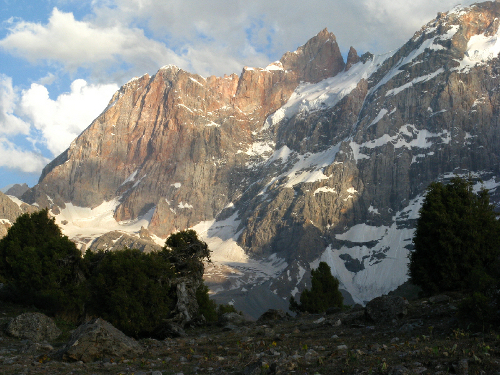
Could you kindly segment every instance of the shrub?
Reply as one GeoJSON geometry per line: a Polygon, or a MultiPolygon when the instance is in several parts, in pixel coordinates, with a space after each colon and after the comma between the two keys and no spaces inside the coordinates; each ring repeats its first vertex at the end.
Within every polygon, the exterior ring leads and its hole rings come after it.
{"type": "Polygon", "coordinates": [[[175,307],[175,288],[171,287],[174,276],[174,270],[172,264],[163,256],[159,253],[154,252],[146,254],[134,249],[125,249],[119,251],[94,253],[87,251],[84,259],[88,269],[88,280],[87,285],[90,295],[86,308],[88,314],[101,317],[109,322],[127,334],[135,337],[144,336],[152,333],[160,324],[163,320],[168,318],[171,310],[175,307]]]}
{"type": "Polygon", "coordinates": [[[75,244],[62,234],[54,219],[49,217],[47,209],[35,213],[21,215],[9,230],[6,236],[0,240],[0,273],[7,287],[2,289],[3,298],[15,302],[35,306],[53,314],[68,315],[74,317],[80,314],[85,294],[81,255],[75,244]]]}
{"type": "Polygon", "coordinates": [[[196,292],[196,297],[199,309],[199,313],[205,317],[206,321],[211,322],[217,321],[218,316],[217,311],[217,306],[216,302],[210,299],[208,293],[209,289],[203,282],[196,292]]]}
{"type": "Polygon", "coordinates": [[[305,289],[300,296],[300,305],[296,302],[293,296],[290,299],[290,310],[296,312],[300,312],[319,313],[324,312],[331,307],[343,307],[343,297],[339,289],[339,281],[331,274],[331,270],[326,262],[320,262],[319,267],[311,271],[311,281],[312,285],[311,290],[305,289]]]}
{"type": "Polygon", "coordinates": [[[195,293],[199,311],[209,321],[216,320],[222,308],[209,299],[208,290],[202,279],[204,267],[203,260],[209,259],[210,251],[206,243],[198,239],[196,232],[191,230],[176,233],[169,237],[161,251],[147,254],[133,248],[110,252],[99,251],[95,253],[88,251],[83,258],[75,244],[62,234],[54,219],[49,217],[47,210],[20,216],[0,243],[0,280],[7,285],[1,289],[3,298],[14,302],[37,306],[46,312],[74,322],[80,321],[86,316],[99,316],[129,335],[137,337],[151,335],[170,315],[177,303],[177,282],[184,277],[202,283],[195,293]]]}

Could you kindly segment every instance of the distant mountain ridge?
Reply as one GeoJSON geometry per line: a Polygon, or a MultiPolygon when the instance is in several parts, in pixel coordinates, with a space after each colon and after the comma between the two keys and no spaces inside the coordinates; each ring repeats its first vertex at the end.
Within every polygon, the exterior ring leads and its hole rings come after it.
{"type": "Polygon", "coordinates": [[[162,67],[156,75],[137,78],[124,85],[112,98],[107,108],[64,152],[45,167],[38,184],[23,195],[22,200],[50,208],[67,233],[80,242],[88,245],[107,229],[136,233],[144,226],[158,244],[171,232],[194,226],[214,251],[214,264],[208,267],[206,278],[217,298],[257,316],[268,306],[286,307],[289,296],[298,293],[309,284],[309,270],[326,260],[348,299],[362,303],[396,288],[407,279],[406,269],[416,217],[428,183],[458,175],[471,175],[484,180],[495,202],[500,201],[496,191],[500,183],[500,123],[499,2],[487,2],[440,13],[397,51],[377,57],[367,53],[360,57],[352,47],[344,63],[334,35],[325,29],[294,52],[287,52],[280,60],[264,68],[244,68],[241,75],[202,78],[173,66],[162,67]]]}

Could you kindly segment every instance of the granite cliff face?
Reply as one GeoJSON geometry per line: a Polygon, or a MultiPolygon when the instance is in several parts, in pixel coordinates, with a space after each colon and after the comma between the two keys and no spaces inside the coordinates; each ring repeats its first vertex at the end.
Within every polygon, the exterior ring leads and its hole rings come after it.
{"type": "Polygon", "coordinates": [[[261,128],[267,116],[284,105],[300,81],[315,82],[342,71],[344,64],[334,35],[324,30],[295,52],[263,69],[245,68],[240,75],[204,78],[184,71],[174,66],[165,66],[153,77],[145,76],[132,80],[116,93],[103,113],[71,145],[67,150],[44,169],[38,187],[24,196],[31,201],[38,201],[46,194],[61,207],[67,202],[86,207],[94,207],[117,196],[122,197],[114,215],[117,221],[130,220],[154,210],[150,230],[163,237],[174,231],[191,226],[201,221],[213,219],[234,197],[241,189],[240,181],[235,181],[235,171],[244,164],[249,155],[237,153],[253,143],[255,137],[252,133],[261,128]]]}
{"type": "Polygon", "coordinates": [[[375,57],[367,52],[360,57],[352,47],[345,64],[333,34],[324,30],[304,45],[266,68],[244,68],[241,75],[204,78],[167,65],[155,75],[132,80],[116,93],[105,110],[62,154],[46,167],[37,186],[23,195],[23,199],[51,207],[62,221],[76,206],[100,209],[107,203],[115,220],[125,224],[145,219],[151,234],[164,238],[173,231],[194,226],[214,250],[215,265],[208,267],[207,279],[220,301],[234,300],[236,307],[259,314],[264,303],[282,308],[289,296],[307,287],[309,269],[326,260],[348,296],[361,304],[404,283],[414,225],[426,186],[432,181],[468,174],[481,178],[497,200],[496,189],[500,185],[499,162],[500,153],[499,38],[500,3],[488,2],[439,14],[395,53],[375,57]]]}

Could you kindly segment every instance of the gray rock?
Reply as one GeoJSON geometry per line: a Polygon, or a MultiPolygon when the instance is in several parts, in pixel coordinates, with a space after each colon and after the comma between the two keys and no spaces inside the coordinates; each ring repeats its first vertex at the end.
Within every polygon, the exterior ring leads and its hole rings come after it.
{"type": "Polygon", "coordinates": [[[287,318],[287,314],[282,310],[278,309],[270,309],[267,311],[259,317],[258,322],[274,321],[278,320],[282,320],[287,318]]]}
{"type": "Polygon", "coordinates": [[[219,323],[223,324],[230,323],[234,325],[240,325],[245,323],[246,319],[241,315],[237,313],[231,312],[230,313],[226,313],[221,316],[219,320],[219,323]]]}
{"type": "Polygon", "coordinates": [[[410,374],[410,370],[406,368],[406,367],[402,365],[397,365],[399,366],[394,366],[389,372],[390,375],[406,375],[410,374]]]}
{"type": "Polygon", "coordinates": [[[227,324],[223,327],[223,331],[233,331],[237,329],[237,328],[238,327],[233,324],[229,323],[227,324]]]}
{"type": "Polygon", "coordinates": [[[57,327],[52,319],[44,314],[35,312],[36,313],[24,313],[11,320],[6,329],[6,333],[13,337],[27,339],[37,342],[56,339],[62,333],[57,327]]]}
{"type": "Polygon", "coordinates": [[[161,247],[152,240],[143,235],[141,238],[119,231],[114,231],[104,234],[93,241],[88,250],[95,252],[99,250],[120,250],[126,247],[126,248],[137,249],[147,253],[161,250],[161,247]]]}
{"type": "Polygon", "coordinates": [[[399,319],[407,314],[408,301],[402,297],[396,296],[382,296],[374,299],[367,304],[365,309],[365,313],[366,317],[376,323],[384,323],[391,322],[395,319],[399,319]]]}
{"type": "Polygon", "coordinates": [[[27,341],[20,351],[23,353],[28,354],[34,355],[35,354],[47,354],[53,351],[54,349],[49,343],[45,342],[33,342],[29,340],[27,340],[27,341]]]}
{"type": "Polygon", "coordinates": [[[467,359],[463,359],[458,362],[458,363],[453,365],[454,370],[457,375],[468,375],[468,361],[467,359]]]}
{"type": "Polygon", "coordinates": [[[69,341],[62,349],[55,353],[56,357],[69,361],[77,361],[90,362],[105,356],[116,357],[135,357],[143,353],[143,349],[139,343],[114,327],[109,323],[99,318],[93,320],[78,327],[73,333],[69,341]]]}
{"type": "Polygon", "coordinates": [[[25,183],[21,184],[16,184],[9,188],[5,193],[7,195],[16,196],[14,197],[21,198],[24,193],[29,190],[29,186],[25,183]]]}
{"type": "Polygon", "coordinates": [[[331,307],[326,310],[326,315],[331,315],[342,312],[342,308],[338,307],[331,307]]]}
{"type": "Polygon", "coordinates": [[[450,297],[446,295],[437,295],[429,298],[429,302],[432,303],[438,304],[441,303],[446,303],[451,301],[451,297],[450,297]]]}
{"type": "Polygon", "coordinates": [[[167,338],[173,338],[186,337],[187,335],[183,328],[180,325],[173,322],[165,322],[154,335],[162,339],[167,338]]]}

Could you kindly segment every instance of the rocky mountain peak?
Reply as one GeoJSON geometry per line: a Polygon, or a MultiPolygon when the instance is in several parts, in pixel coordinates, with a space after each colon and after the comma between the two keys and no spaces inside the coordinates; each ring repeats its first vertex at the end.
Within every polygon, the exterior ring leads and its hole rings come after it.
{"type": "Polygon", "coordinates": [[[357,51],[351,46],[349,51],[345,68],[345,71],[348,71],[353,65],[357,63],[361,60],[357,53],[357,51]]]}
{"type": "Polygon", "coordinates": [[[288,52],[280,60],[286,70],[291,70],[297,72],[299,80],[302,81],[315,83],[329,77],[333,77],[344,69],[345,63],[342,56],[334,34],[330,32],[325,28],[314,37],[309,40],[306,44],[300,47],[294,52],[288,52]]]}

